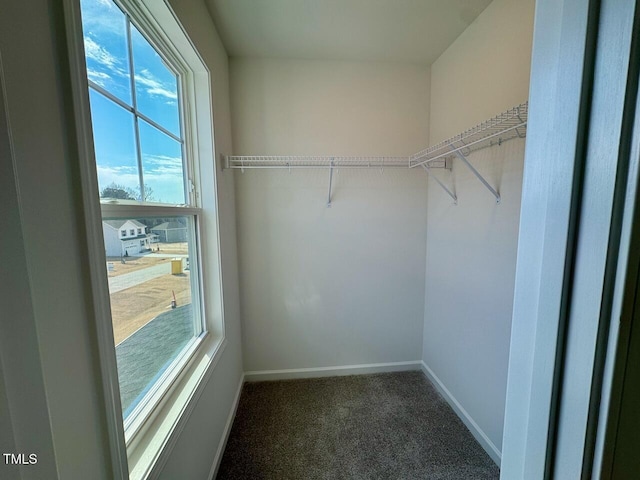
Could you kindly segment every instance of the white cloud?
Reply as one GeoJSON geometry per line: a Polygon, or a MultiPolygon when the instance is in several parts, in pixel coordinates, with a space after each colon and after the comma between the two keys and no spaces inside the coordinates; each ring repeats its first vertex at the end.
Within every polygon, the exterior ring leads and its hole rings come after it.
{"type": "Polygon", "coordinates": [[[89,36],[85,36],[84,39],[85,54],[87,58],[94,60],[100,64],[111,70],[119,69],[120,60],[107,51],[107,50],[96,42],[89,36]]]}
{"type": "Polygon", "coordinates": [[[165,85],[159,80],[147,69],[143,69],[140,73],[135,76],[137,82],[145,87],[146,92],[150,95],[155,96],[162,96],[171,100],[177,100],[177,91],[170,89],[171,85],[165,85]]]}
{"type": "MultiPolygon", "coordinates": [[[[129,78],[129,71],[127,59],[111,53],[106,45],[124,44],[124,17],[112,0],[83,0],[82,5],[85,54],[87,59],[97,63],[101,68],[94,68],[88,72],[89,78],[100,86],[105,87],[109,84],[115,89],[118,85],[117,77],[129,78]]],[[[167,105],[176,105],[177,97],[177,90],[175,85],[160,79],[147,69],[143,69],[135,75],[140,90],[151,96],[163,98],[167,105]]]]}
{"type": "Polygon", "coordinates": [[[183,175],[183,170],[182,159],[178,157],[173,157],[157,155],[144,155],[145,174],[145,178],[151,175],[158,178],[165,177],[177,177],[181,179],[183,175]]]}
{"type": "Polygon", "coordinates": [[[85,34],[89,32],[96,34],[103,33],[114,34],[123,37],[125,32],[124,25],[124,15],[118,7],[110,0],[81,0],[81,5],[83,24],[85,34]]]}
{"type": "Polygon", "coordinates": [[[137,189],[139,184],[139,179],[136,167],[127,167],[123,166],[119,167],[112,167],[97,165],[97,172],[99,180],[99,184],[103,187],[114,183],[137,189]]]}
{"type": "MultiPolygon", "coordinates": [[[[180,203],[184,201],[184,187],[182,181],[181,159],[177,158],[160,156],[150,156],[147,161],[155,162],[160,168],[145,169],[144,179],[145,185],[149,185],[153,192],[153,200],[156,201],[172,203],[180,203]],[[175,167],[180,164],[180,168],[175,167]]],[[[102,189],[113,183],[133,189],[134,191],[138,191],[139,187],[139,178],[137,174],[137,168],[129,166],[102,166],[98,165],[97,170],[100,188],[102,189]]]]}
{"type": "MultiPolygon", "coordinates": [[[[144,155],[144,171],[145,183],[149,180],[169,180],[182,179],[183,173],[182,160],[178,158],[163,156],[144,155]]],[[[139,183],[137,167],[131,166],[112,166],[98,165],[97,168],[98,175],[101,180],[101,184],[105,185],[113,182],[135,187],[139,183]]]]}
{"type": "Polygon", "coordinates": [[[108,81],[112,80],[111,76],[107,73],[94,70],[87,68],[87,74],[89,79],[102,87],[106,87],[108,81]]]}
{"type": "Polygon", "coordinates": [[[179,157],[173,157],[161,155],[149,155],[145,156],[145,160],[149,162],[157,165],[174,166],[178,166],[182,167],[182,159],[179,157]]]}
{"type": "Polygon", "coordinates": [[[127,61],[114,55],[109,50],[89,36],[84,36],[85,53],[87,60],[87,74],[89,79],[98,85],[113,92],[127,92],[127,97],[129,91],[128,84],[129,80],[128,69],[121,66],[127,61]]]}
{"type": "Polygon", "coordinates": [[[137,167],[133,166],[115,166],[111,167],[106,167],[104,168],[109,168],[113,171],[122,174],[133,173],[137,175],[137,167]]]}

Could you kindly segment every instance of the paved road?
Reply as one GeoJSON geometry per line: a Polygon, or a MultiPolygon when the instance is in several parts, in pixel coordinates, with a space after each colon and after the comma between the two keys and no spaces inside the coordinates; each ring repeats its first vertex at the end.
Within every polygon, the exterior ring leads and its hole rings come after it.
{"type": "Polygon", "coordinates": [[[171,273],[171,261],[153,266],[109,278],[109,293],[112,294],[148,281],[157,277],[171,273]]]}
{"type": "Polygon", "coordinates": [[[173,254],[153,253],[147,253],[143,255],[136,255],[131,257],[136,258],[143,258],[147,257],[156,258],[186,258],[189,256],[186,254],[173,254]]]}

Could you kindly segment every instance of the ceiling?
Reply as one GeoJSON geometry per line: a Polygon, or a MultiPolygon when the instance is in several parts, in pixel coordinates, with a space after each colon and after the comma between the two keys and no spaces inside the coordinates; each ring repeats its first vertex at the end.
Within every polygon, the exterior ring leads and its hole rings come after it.
{"type": "Polygon", "coordinates": [[[212,17],[230,57],[279,57],[284,58],[371,61],[398,61],[431,64],[469,25],[489,4],[492,0],[205,0],[208,4],[212,17]]]}

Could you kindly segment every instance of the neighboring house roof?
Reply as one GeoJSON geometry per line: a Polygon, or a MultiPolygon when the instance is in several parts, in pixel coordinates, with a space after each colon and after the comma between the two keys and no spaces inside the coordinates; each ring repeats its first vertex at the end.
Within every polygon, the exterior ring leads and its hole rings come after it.
{"type": "Polygon", "coordinates": [[[143,228],[147,226],[136,220],[132,219],[119,219],[117,220],[103,220],[103,223],[105,223],[110,226],[114,227],[112,228],[120,229],[125,223],[129,222],[133,223],[136,227],[143,228]]]}
{"type": "Polygon", "coordinates": [[[159,230],[181,229],[186,229],[186,226],[178,222],[165,222],[163,223],[158,225],[151,228],[152,231],[159,230]]]}

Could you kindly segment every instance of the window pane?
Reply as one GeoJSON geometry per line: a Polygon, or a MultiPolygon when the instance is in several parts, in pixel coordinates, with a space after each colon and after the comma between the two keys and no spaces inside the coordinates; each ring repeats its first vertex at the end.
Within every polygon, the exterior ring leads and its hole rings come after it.
{"type": "Polygon", "coordinates": [[[181,137],[178,108],[178,97],[177,76],[167,68],[159,55],[156,51],[134,26],[132,26],[132,47],[134,64],[136,96],[138,110],[177,136],[181,137]]]}
{"type": "Polygon", "coordinates": [[[190,269],[190,253],[195,251],[195,243],[192,237],[194,219],[190,217],[171,217],[167,218],[126,218],[103,220],[103,225],[114,336],[123,415],[126,419],[191,340],[202,332],[200,313],[192,305],[199,305],[197,298],[197,274],[192,277],[190,269]],[[144,233],[124,238],[118,233],[140,228],[144,233]]]}
{"type": "Polygon", "coordinates": [[[119,8],[110,0],[81,0],[82,18],[86,61],[88,78],[131,106],[131,91],[127,42],[126,37],[126,23],[125,16],[119,8]]]}
{"type": "Polygon", "coordinates": [[[90,89],[90,98],[95,150],[100,196],[104,198],[135,199],[139,198],[139,184],[138,167],[134,136],[134,124],[133,115],[96,91],[90,89]]]}
{"type": "Polygon", "coordinates": [[[144,121],[140,119],[139,127],[145,189],[145,200],[150,201],[173,204],[186,204],[185,197],[184,174],[181,144],[144,121]]]}

